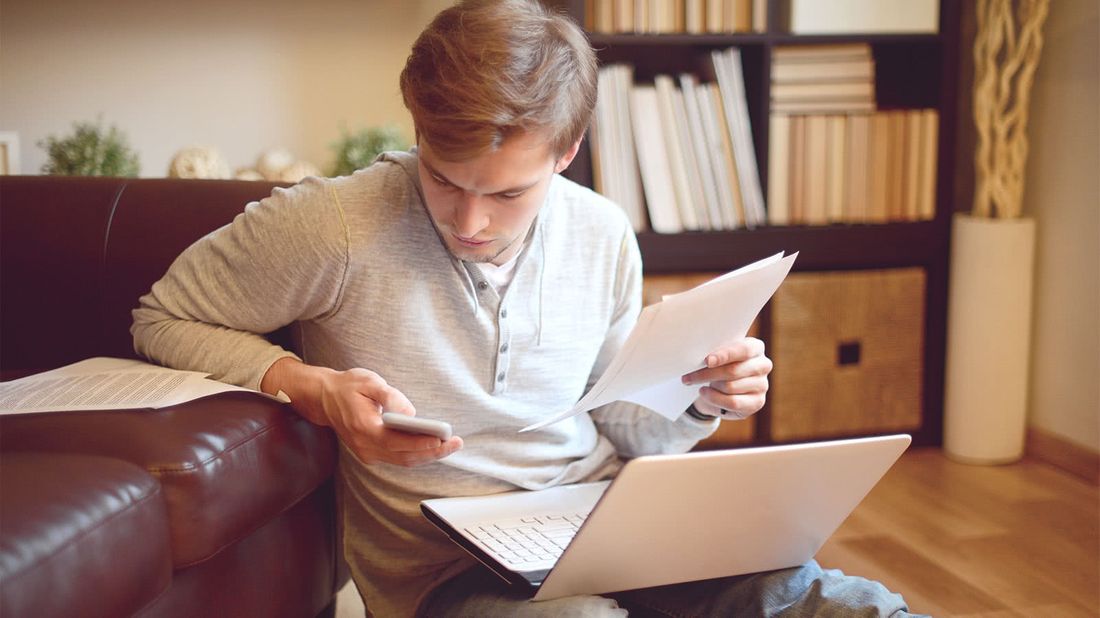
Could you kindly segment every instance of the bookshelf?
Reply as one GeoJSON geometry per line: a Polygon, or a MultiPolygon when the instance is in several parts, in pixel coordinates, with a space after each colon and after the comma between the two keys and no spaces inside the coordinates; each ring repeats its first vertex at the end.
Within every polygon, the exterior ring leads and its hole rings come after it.
{"type": "MultiPolygon", "coordinates": [[[[781,251],[801,252],[794,269],[799,272],[840,272],[914,268],[924,271],[921,396],[921,425],[910,430],[916,444],[935,445],[941,443],[943,406],[948,260],[951,216],[954,210],[955,145],[960,55],[962,0],[940,0],[939,28],[936,34],[903,34],[799,35],[782,32],[781,17],[785,0],[767,0],[767,28],[761,32],[722,34],[620,34],[588,33],[601,64],[630,63],[637,82],[651,81],[655,75],[693,72],[705,78],[713,74],[707,59],[712,51],[737,46],[741,51],[746,94],[757,162],[765,197],[768,193],[768,163],[771,51],[778,46],[864,42],[871,47],[875,62],[875,94],[879,109],[935,108],[940,118],[936,149],[935,213],[930,221],[773,226],[727,231],[698,231],[675,234],[637,233],[647,276],[724,271],[781,251]]],[[[593,187],[592,160],[586,143],[565,175],[582,184],[593,187]]],[[[584,24],[585,0],[546,0],[584,24]]],[[[770,443],[767,407],[758,417],[754,442],[770,443]]],[[[770,324],[767,307],[760,321],[762,338],[768,339],[770,324]]]]}

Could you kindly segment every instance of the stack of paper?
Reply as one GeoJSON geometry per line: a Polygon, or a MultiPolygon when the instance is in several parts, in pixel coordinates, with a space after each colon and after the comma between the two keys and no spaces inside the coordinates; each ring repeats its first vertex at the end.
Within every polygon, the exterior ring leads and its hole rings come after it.
{"type": "Polygon", "coordinates": [[[681,384],[681,376],[704,367],[705,356],[720,346],[743,338],[754,320],[788,274],[798,253],[785,257],[780,253],[726,274],[685,292],[665,297],[663,301],[646,307],[625,343],[593,388],[571,409],[524,428],[523,432],[541,428],[608,403],[621,400],[633,402],[646,407],[671,420],[677,419],[698,396],[698,386],[681,384]]]}

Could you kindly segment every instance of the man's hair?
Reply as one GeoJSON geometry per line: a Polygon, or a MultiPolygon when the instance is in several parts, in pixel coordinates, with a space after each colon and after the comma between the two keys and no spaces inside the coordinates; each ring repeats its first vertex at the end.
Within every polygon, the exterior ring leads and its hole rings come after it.
{"type": "Polygon", "coordinates": [[[400,79],[404,103],[412,115],[417,132],[443,160],[463,161],[497,149],[510,135],[523,132],[545,131],[555,158],[564,154],[582,136],[590,122],[596,99],[597,69],[596,57],[584,34],[568,17],[552,12],[535,0],[465,0],[439,13],[414,44],[400,79]]]}

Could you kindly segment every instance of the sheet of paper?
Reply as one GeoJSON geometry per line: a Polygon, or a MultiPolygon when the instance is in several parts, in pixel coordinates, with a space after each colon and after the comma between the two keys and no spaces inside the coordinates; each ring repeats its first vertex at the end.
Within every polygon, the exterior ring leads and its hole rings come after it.
{"type": "Polygon", "coordinates": [[[207,379],[205,373],[174,370],[135,360],[96,357],[50,371],[7,382],[0,383],[0,414],[14,414],[61,411],[157,408],[174,405],[222,392],[241,391],[267,395],[256,391],[207,379]]]}
{"type": "Polygon", "coordinates": [[[679,381],[682,375],[704,367],[704,360],[707,354],[724,344],[744,337],[755,318],[788,274],[798,254],[785,257],[780,253],[726,274],[685,292],[667,296],[660,302],[645,308],[631,333],[600,379],[573,408],[522,429],[521,432],[535,430],[614,401],[623,400],[640,404],[671,420],[677,419],[698,395],[698,386],[685,386],[679,381]]]}

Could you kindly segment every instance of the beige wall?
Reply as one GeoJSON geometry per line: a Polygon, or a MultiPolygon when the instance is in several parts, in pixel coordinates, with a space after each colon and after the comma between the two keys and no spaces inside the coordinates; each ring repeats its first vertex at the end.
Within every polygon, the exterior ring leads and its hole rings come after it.
{"type": "Polygon", "coordinates": [[[93,120],[98,116],[124,130],[141,157],[142,176],[164,176],[173,153],[189,145],[207,145],[219,148],[232,167],[250,166],[263,149],[280,146],[327,169],[333,157],[329,145],[340,136],[342,125],[353,129],[395,122],[411,138],[411,123],[401,101],[397,80],[409,48],[418,33],[449,0],[195,0],[167,2],[163,0],[4,0],[0,25],[0,131],[17,131],[21,144],[21,171],[36,174],[46,158],[36,143],[47,135],[68,132],[75,120],[93,120]]]}
{"type": "Polygon", "coordinates": [[[1038,220],[1030,414],[1030,424],[1094,450],[1100,450],[1100,254],[1100,87],[1098,3],[1094,0],[1054,0],[1045,30],[1045,45],[1034,88],[1029,132],[1031,143],[1025,186],[1025,212],[1038,220]]]}

